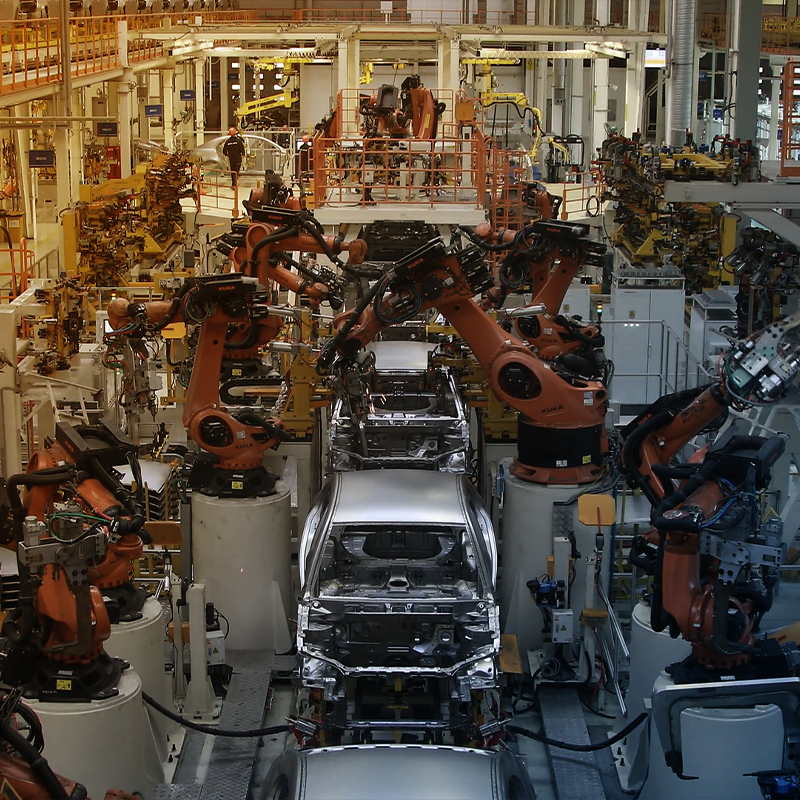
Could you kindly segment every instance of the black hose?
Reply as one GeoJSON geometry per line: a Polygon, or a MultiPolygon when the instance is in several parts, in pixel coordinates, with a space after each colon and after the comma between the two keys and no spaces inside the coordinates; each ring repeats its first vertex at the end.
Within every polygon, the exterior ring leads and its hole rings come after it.
{"type": "Polygon", "coordinates": [[[249,329],[244,339],[236,342],[230,342],[226,340],[223,345],[223,349],[227,351],[236,350],[251,349],[257,345],[260,331],[258,325],[255,320],[251,320],[249,329]]]}
{"type": "Polygon", "coordinates": [[[258,257],[261,251],[269,244],[287,238],[298,235],[299,231],[298,227],[291,227],[287,228],[282,228],[266,236],[254,245],[248,265],[248,270],[244,273],[252,277],[256,276],[256,272],[258,265],[258,257]]]}
{"type": "Polygon", "coordinates": [[[317,361],[316,369],[319,374],[326,374],[336,355],[338,347],[346,338],[363,312],[368,308],[377,294],[383,289],[384,281],[377,281],[363,297],[355,307],[348,318],[333,338],[323,348],[317,361]]]}
{"type": "Polygon", "coordinates": [[[293,726],[286,724],[257,729],[243,730],[226,730],[212,726],[199,724],[185,719],[173,711],[167,708],[143,691],[142,696],[145,702],[160,713],[184,727],[201,732],[217,736],[236,738],[250,738],[273,735],[290,731],[293,726]]]}
{"type": "MultiPolygon", "coordinates": [[[[0,736],[12,746],[22,757],[34,773],[47,792],[49,797],[55,800],[71,800],[64,787],[55,774],[47,761],[24,736],[6,724],[0,732],[0,736]]],[[[83,797],[87,797],[84,792],[83,797]]]]}
{"type": "Polygon", "coordinates": [[[135,533],[141,529],[145,523],[144,511],[141,505],[134,501],[129,492],[111,475],[105,469],[96,457],[92,457],[89,462],[92,473],[113,495],[122,505],[130,515],[130,519],[115,518],[119,533],[123,535],[135,533]]]}
{"type": "Polygon", "coordinates": [[[506,725],[505,729],[515,734],[525,736],[550,746],[576,752],[592,752],[604,749],[623,739],[645,721],[649,716],[647,712],[643,712],[624,728],[607,740],[598,744],[578,745],[552,739],[544,735],[513,724],[506,725]]]}

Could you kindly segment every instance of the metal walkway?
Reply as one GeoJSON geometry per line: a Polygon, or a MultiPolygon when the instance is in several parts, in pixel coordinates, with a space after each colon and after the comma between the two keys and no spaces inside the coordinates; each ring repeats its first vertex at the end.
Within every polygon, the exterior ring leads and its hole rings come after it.
{"type": "MultiPolygon", "coordinates": [[[[259,743],[259,737],[242,738],[216,737],[203,783],[165,784],[154,786],[152,792],[153,800],[247,800],[251,777],[259,743]]],[[[271,651],[227,651],[227,662],[234,670],[219,722],[219,728],[229,730],[247,730],[262,728],[272,673],[277,660],[271,651]]]]}
{"type": "MultiPolygon", "coordinates": [[[[554,783],[558,800],[607,800],[600,776],[600,771],[593,752],[584,753],[564,750],[560,748],[548,746],[554,783]]],[[[545,736],[549,738],[581,745],[591,743],[583,712],[576,689],[544,685],[539,688],[538,695],[545,736]]]]}

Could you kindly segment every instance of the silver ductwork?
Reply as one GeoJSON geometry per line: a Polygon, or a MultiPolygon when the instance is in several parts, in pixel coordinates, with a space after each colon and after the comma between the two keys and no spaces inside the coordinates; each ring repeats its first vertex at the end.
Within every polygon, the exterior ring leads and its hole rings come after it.
{"type": "Polygon", "coordinates": [[[685,141],[685,131],[692,128],[692,106],[694,83],[694,65],[695,33],[697,13],[697,0],[674,0],[674,18],[672,22],[674,29],[672,40],[672,55],[668,113],[667,117],[669,121],[668,144],[672,146],[682,146],[685,141]]]}

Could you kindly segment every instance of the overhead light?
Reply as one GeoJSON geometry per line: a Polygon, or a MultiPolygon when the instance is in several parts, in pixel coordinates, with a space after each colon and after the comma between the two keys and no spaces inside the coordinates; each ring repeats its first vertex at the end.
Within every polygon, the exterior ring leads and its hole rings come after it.
{"type": "Polygon", "coordinates": [[[239,62],[237,61],[233,61],[231,67],[235,69],[239,68],[239,62]]]}
{"type": "Polygon", "coordinates": [[[283,78],[284,76],[283,72],[276,72],[275,74],[275,78],[279,80],[283,78]]]}
{"type": "Polygon", "coordinates": [[[279,69],[283,69],[284,67],[284,63],[282,62],[278,62],[274,65],[279,69]]]}
{"type": "Polygon", "coordinates": [[[259,79],[263,79],[264,77],[264,73],[262,72],[261,71],[258,75],[259,79]]]}
{"type": "Polygon", "coordinates": [[[259,90],[263,90],[264,89],[264,85],[263,84],[259,84],[259,90]]]}
{"type": "Polygon", "coordinates": [[[597,54],[611,58],[624,58],[628,55],[624,45],[618,42],[586,42],[586,49],[597,54]]]}
{"type": "Polygon", "coordinates": [[[234,84],[232,84],[232,90],[237,91],[240,89],[240,84],[236,83],[234,84]]]}
{"type": "Polygon", "coordinates": [[[275,89],[273,90],[279,91],[283,88],[280,84],[276,83],[275,83],[273,88],[275,89]]]}

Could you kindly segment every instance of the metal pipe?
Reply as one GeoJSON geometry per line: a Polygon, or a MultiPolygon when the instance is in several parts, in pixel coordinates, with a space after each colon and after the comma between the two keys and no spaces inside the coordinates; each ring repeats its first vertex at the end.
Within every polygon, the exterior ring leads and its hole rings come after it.
{"type": "Polygon", "coordinates": [[[671,63],[673,47],[673,29],[674,7],[674,0],[668,0],[664,24],[667,36],[665,55],[665,62],[666,68],[664,72],[664,78],[671,78],[672,72],[672,67],[671,63]]]}
{"type": "Polygon", "coordinates": [[[70,13],[69,0],[61,0],[60,9],[60,36],[62,83],[64,114],[68,117],[72,117],[72,80],[71,63],[70,24],[70,13]]]}
{"type": "Polygon", "coordinates": [[[668,133],[668,145],[679,147],[684,144],[686,131],[691,127],[692,115],[695,33],[697,6],[696,0],[675,0],[675,23],[673,70],[671,78],[670,107],[670,129],[668,133]]]}

